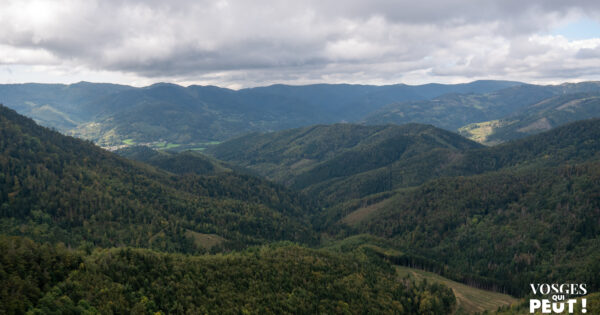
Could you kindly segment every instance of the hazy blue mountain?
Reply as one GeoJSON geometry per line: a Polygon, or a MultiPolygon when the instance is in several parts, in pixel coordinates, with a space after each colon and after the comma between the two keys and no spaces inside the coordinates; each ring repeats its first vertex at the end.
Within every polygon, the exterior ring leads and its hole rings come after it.
{"type": "Polygon", "coordinates": [[[485,93],[522,84],[518,82],[508,81],[475,81],[470,83],[450,85],[440,84],[429,84],[413,86],[402,84],[383,86],[355,85],[341,84],[336,85],[324,84],[319,84],[303,86],[273,85],[273,86],[248,89],[240,91],[244,97],[255,97],[260,102],[261,98],[278,95],[290,97],[303,103],[315,114],[327,115],[317,118],[322,120],[311,123],[329,123],[345,121],[357,121],[370,112],[392,102],[414,100],[424,100],[450,93],[485,93]]]}
{"type": "Polygon", "coordinates": [[[82,82],[70,85],[56,84],[40,84],[36,83],[22,84],[12,84],[0,85],[0,103],[15,110],[20,113],[32,118],[44,126],[55,128],[64,132],[76,127],[77,125],[90,121],[106,107],[97,105],[96,101],[113,94],[134,89],[128,86],[98,83],[82,82]]]}
{"type": "Polygon", "coordinates": [[[402,85],[377,86],[336,84],[321,84],[302,86],[275,85],[266,87],[233,90],[211,86],[196,86],[184,87],[172,84],[161,83],[142,88],[107,84],[81,83],[69,85],[21,84],[0,86],[0,102],[46,126],[55,128],[65,133],[92,140],[103,146],[142,144],[158,148],[183,144],[187,148],[200,148],[213,141],[220,141],[252,131],[271,131],[324,123],[332,123],[358,120],[366,114],[392,102],[429,99],[447,93],[485,93],[521,84],[517,82],[501,81],[476,81],[471,83],[451,85],[431,84],[416,86],[402,85]]]}

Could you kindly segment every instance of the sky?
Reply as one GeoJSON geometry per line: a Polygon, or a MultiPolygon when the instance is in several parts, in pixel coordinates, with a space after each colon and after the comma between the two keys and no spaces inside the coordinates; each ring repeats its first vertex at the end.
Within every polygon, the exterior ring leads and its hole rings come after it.
{"type": "Polygon", "coordinates": [[[0,83],[40,82],[45,83],[106,82],[143,86],[159,82],[169,82],[184,85],[196,84],[238,88],[276,84],[348,83],[355,84],[387,84],[460,83],[483,79],[511,80],[542,84],[600,80],[600,1],[536,0],[441,0],[399,1],[257,0],[51,0],[2,0],[0,17],[0,83]]]}

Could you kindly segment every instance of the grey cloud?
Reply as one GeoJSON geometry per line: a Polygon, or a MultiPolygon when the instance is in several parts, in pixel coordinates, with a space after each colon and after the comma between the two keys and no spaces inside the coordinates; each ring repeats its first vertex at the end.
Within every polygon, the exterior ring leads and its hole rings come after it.
{"type": "Polygon", "coordinates": [[[583,59],[600,59],[600,47],[597,47],[593,49],[586,48],[579,50],[577,54],[576,53],[576,58],[583,59]]]}
{"type": "MultiPolygon", "coordinates": [[[[491,1],[448,0],[394,1],[379,0],[365,1],[244,1],[140,0],[76,1],[48,2],[44,13],[24,10],[31,1],[9,1],[0,15],[6,26],[0,31],[0,44],[18,49],[41,50],[63,61],[66,67],[77,66],[92,69],[122,72],[144,77],[192,81],[218,80],[250,85],[254,82],[352,80],[375,81],[379,78],[393,80],[402,79],[405,74],[417,72],[435,77],[454,76],[464,77],[522,75],[533,77],[578,72],[552,68],[554,72],[535,67],[566,59],[572,62],[597,54],[597,50],[570,51],[528,40],[530,36],[545,31],[558,20],[573,14],[586,14],[597,18],[600,7],[598,1],[491,1]]],[[[21,55],[5,56],[0,53],[0,64],[26,64],[21,55]]],[[[581,69],[585,67],[574,65],[568,69],[581,69]]],[[[32,57],[28,55],[27,64],[31,64],[32,57]]]]}

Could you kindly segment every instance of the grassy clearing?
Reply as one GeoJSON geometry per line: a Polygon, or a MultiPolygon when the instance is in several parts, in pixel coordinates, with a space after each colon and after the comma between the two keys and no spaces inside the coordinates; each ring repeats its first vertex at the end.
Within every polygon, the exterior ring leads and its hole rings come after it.
{"type": "Polygon", "coordinates": [[[401,266],[396,266],[399,277],[410,277],[419,280],[427,279],[427,281],[432,281],[444,284],[452,289],[457,299],[457,309],[455,314],[471,314],[486,311],[495,311],[500,307],[510,305],[517,302],[518,300],[508,295],[479,289],[460,283],[448,279],[433,273],[401,266]]]}
{"type": "Polygon", "coordinates": [[[163,148],[168,149],[176,148],[180,146],[181,146],[181,144],[169,143],[163,148]]]}
{"type": "Polygon", "coordinates": [[[494,129],[502,126],[502,122],[498,120],[494,120],[490,121],[470,124],[466,126],[459,128],[459,134],[460,134],[474,141],[482,143],[486,143],[487,138],[494,132],[494,129]]]}
{"type": "Polygon", "coordinates": [[[123,143],[127,145],[134,145],[137,143],[132,139],[124,139],[126,140],[122,140],[123,143]]]}

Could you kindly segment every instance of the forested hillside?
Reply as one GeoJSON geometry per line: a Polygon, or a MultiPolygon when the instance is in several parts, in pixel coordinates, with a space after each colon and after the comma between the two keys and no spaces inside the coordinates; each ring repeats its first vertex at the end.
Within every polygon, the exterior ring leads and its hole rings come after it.
{"type": "Polygon", "coordinates": [[[192,151],[174,152],[155,150],[145,146],[133,146],[115,151],[115,153],[124,157],[149,164],[166,171],[181,175],[185,174],[212,175],[226,173],[232,171],[231,167],[220,161],[211,158],[201,153],[192,151]]]}
{"type": "MultiPolygon", "coordinates": [[[[417,188],[398,192],[388,199],[376,200],[369,214],[347,222],[358,232],[368,232],[394,240],[399,248],[414,255],[428,258],[430,263],[420,262],[421,266],[463,280],[469,279],[468,275],[476,275],[483,278],[471,282],[501,289],[519,295],[528,292],[528,284],[537,279],[558,282],[576,279],[588,285],[592,291],[598,290],[600,283],[600,228],[600,162],[590,162],[581,164],[528,170],[512,169],[469,177],[442,178],[427,183],[417,188]]],[[[353,211],[361,211],[361,205],[353,211]]]]}
{"type": "MultiPolygon", "coordinates": [[[[399,278],[392,267],[372,253],[357,249],[350,252],[317,251],[286,243],[220,255],[192,256],[165,252],[194,253],[245,248],[250,245],[282,240],[289,240],[315,246],[318,239],[309,222],[314,210],[300,195],[263,180],[227,170],[200,177],[186,170],[165,172],[148,165],[126,160],[84,141],[65,136],[45,128],[7,108],[0,106],[0,197],[1,208],[0,217],[0,311],[8,313],[155,313],[331,313],[394,312],[412,314],[428,313],[443,314],[454,309],[455,297],[447,287],[399,278]],[[158,252],[139,248],[153,248],[164,252],[158,252]]],[[[191,167],[206,165],[194,159],[201,156],[193,154],[191,167]]],[[[158,153],[161,160],[180,156],[158,153]]]]}
{"type": "Polygon", "coordinates": [[[314,209],[301,196],[284,188],[254,177],[228,172],[220,175],[208,176],[187,175],[179,176],[126,160],[84,141],[65,136],[37,125],[32,121],[4,107],[0,107],[0,225],[4,234],[26,235],[36,240],[56,242],[60,241],[70,246],[119,246],[124,245],[160,249],[166,251],[196,252],[205,250],[204,242],[207,238],[220,239],[218,247],[238,248],[271,240],[293,240],[305,243],[314,243],[317,239],[308,222],[308,216],[314,209]]]}
{"type": "Polygon", "coordinates": [[[62,245],[37,244],[27,239],[0,236],[0,310],[9,313],[23,313],[28,310],[34,313],[133,314],[163,313],[216,314],[242,313],[265,314],[353,313],[448,314],[454,309],[455,298],[451,290],[444,286],[398,278],[393,268],[362,251],[346,254],[312,250],[287,244],[257,248],[227,255],[189,256],[162,253],[148,250],[127,248],[96,250],[90,254],[65,249],[62,245]]]}
{"type": "Polygon", "coordinates": [[[44,126],[51,127],[64,132],[76,127],[80,124],[90,121],[96,116],[106,111],[113,111],[123,104],[112,104],[102,101],[114,94],[128,91],[135,88],[122,85],[82,82],[70,85],[56,84],[40,84],[36,83],[22,84],[6,84],[0,85],[0,103],[22,114],[32,118],[44,126]]]}
{"type": "Polygon", "coordinates": [[[264,134],[252,134],[225,142],[209,148],[206,152],[230,163],[251,169],[262,175],[319,198],[329,205],[351,199],[400,188],[415,186],[437,177],[473,175],[518,165],[525,166],[557,165],[570,160],[582,161],[599,158],[600,120],[596,119],[573,123],[542,134],[493,147],[482,147],[455,134],[430,126],[414,124],[399,126],[367,126],[348,124],[309,127],[264,134]]]}

